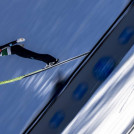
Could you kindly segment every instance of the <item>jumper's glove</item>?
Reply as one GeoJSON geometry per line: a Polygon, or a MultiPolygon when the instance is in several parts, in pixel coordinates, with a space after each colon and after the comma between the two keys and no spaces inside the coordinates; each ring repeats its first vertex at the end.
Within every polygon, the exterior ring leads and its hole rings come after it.
{"type": "Polygon", "coordinates": [[[17,43],[22,42],[26,41],[25,40],[25,38],[19,38],[18,40],[17,38],[17,43]]]}

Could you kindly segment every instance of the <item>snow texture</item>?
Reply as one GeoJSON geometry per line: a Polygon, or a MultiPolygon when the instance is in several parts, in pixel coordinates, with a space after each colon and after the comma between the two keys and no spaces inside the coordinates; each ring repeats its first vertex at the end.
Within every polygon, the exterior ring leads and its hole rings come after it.
{"type": "MultiPolygon", "coordinates": [[[[62,61],[64,60],[83,53],[91,50],[91,49],[113,22],[126,5],[129,0],[61,0],[0,0],[0,19],[1,17],[0,26],[0,44],[2,45],[9,42],[21,37],[26,38],[25,47],[33,51],[41,53],[48,53],[58,58],[62,61]]],[[[41,109],[48,101],[52,90],[54,85],[54,80],[59,70],[63,72],[65,76],[70,75],[79,63],[80,63],[81,59],[77,60],[41,73],[14,83],[9,84],[0,86],[0,133],[5,134],[17,134],[22,132],[22,131],[27,125],[38,113],[41,109]]],[[[13,55],[11,56],[0,57],[0,63],[1,67],[0,72],[0,81],[13,78],[39,69],[45,66],[43,62],[26,59],[13,55]]]]}

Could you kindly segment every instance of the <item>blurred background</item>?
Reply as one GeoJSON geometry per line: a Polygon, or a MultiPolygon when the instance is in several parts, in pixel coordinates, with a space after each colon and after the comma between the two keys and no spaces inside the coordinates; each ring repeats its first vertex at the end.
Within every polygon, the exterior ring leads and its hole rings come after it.
{"type": "MultiPolygon", "coordinates": [[[[39,53],[47,53],[52,55],[58,58],[62,61],[67,59],[89,51],[92,49],[97,42],[111,25],[129,2],[129,0],[70,0],[37,0],[31,0],[27,1],[16,0],[8,1],[10,0],[0,1],[0,19],[1,17],[0,26],[0,41],[1,45],[17,39],[18,38],[22,37],[26,38],[25,47],[26,48],[39,53]]],[[[60,66],[56,67],[49,70],[16,82],[4,85],[0,85],[0,133],[5,134],[17,134],[22,132],[27,126],[38,114],[41,110],[48,102],[51,98],[54,93],[53,91],[56,85],[59,80],[65,80],[63,83],[65,82],[80,63],[84,59],[82,58],[79,59],[60,66]]],[[[27,59],[22,58],[15,55],[10,56],[0,57],[0,62],[1,66],[0,73],[0,81],[9,79],[26,74],[42,68],[46,65],[43,62],[27,59]]],[[[70,131],[72,133],[85,133],[87,132],[78,129],[76,132],[70,131]]],[[[129,70],[133,73],[133,67],[129,70]]],[[[65,130],[67,134],[69,130],[65,130]]],[[[76,130],[74,125],[73,129],[76,130]]]]}

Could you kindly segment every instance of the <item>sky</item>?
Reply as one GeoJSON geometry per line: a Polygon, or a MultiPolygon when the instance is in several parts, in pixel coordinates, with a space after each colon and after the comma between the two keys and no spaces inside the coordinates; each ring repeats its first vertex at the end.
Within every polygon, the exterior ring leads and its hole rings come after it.
{"type": "MultiPolygon", "coordinates": [[[[22,37],[26,38],[25,47],[26,48],[39,53],[47,53],[52,55],[58,58],[62,61],[77,55],[90,51],[95,44],[101,37],[117,17],[124,8],[128,1],[128,0],[70,0],[37,0],[39,1],[33,0],[12,0],[12,2],[9,0],[0,1],[0,19],[1,17],[0,26],[0,44],[3,45],[18,38],[22,37]]],[[[46,104],[50,98],[56,79],[58,72],[62,72],[65,77],[69,76],[81,61],[82,59],[77,60],[41,73],[14,83],[3,85],[0,86],[0,133],[8,134],[10,133],[17,134],[21,132],[30,122],[46,104]]],[[[10,56],[0,57],[0,62],[1,66],[0,73],[0,81],[9,79],[32,72],[33,71],[43,68],[45,65],[43,62],[26,59],[19,57],[15,55],[10,56]]]]}

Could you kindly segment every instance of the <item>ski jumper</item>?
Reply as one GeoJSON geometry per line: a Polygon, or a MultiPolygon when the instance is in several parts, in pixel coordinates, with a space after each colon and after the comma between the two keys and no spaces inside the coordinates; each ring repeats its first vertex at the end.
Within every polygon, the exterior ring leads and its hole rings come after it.
{"type": "Polygon", "coordinates": [[[15,45],[17,44],[17,40],[12,42],[11,42],[2,46],[0,46],[0,56],[3,56],[15,54],[19,56],[24,58],[28,58],[42,61],[46,63],[47,64],[49,64],[51,62],[55,62],[56,60],[54,57],[48,54],[41,54],[33,52],[27,49],[26,49],[20,45],[15,45]]]}

